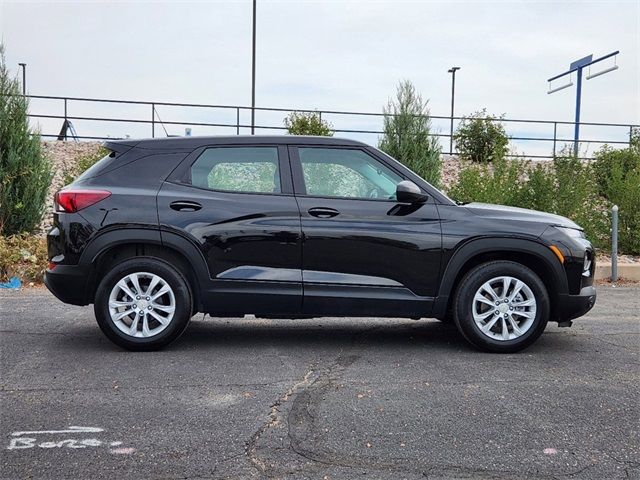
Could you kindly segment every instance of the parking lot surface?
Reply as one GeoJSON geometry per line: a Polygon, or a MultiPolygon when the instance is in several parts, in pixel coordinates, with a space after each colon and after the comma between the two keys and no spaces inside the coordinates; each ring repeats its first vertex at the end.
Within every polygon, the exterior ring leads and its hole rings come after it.
{"type": "Polygon", "coordinates": [[[640,287],[600,287],[596,308],[568,330],[551,324],[535,345],[520,354],[499,355],[481,353],[469,348],[453,327],[431,320],[325,318],[306,320],[214,319],[198,315],[178,342],[161,352],[133,353],[120,350],[105,339],[94,322],[92,308],[64,306],[43,288],[0,292],[1,425],[3,440],[0,476],[7,479],[40,478],[64,479],[115,478],[294,478],[298,479],[395,478],[543,478],[640,479],[640,287]]]}

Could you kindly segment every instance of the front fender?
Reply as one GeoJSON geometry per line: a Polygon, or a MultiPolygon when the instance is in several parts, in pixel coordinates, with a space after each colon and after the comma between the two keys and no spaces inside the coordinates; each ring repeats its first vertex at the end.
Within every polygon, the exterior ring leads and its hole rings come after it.
{"type": "Polygon", "coordinates": [[[555,296],[569,293],[566,275],[557,257],[548,247],[536,240],[510,237],[484,237],[471,240],[457,248],[449,260],[445,268],[436,300],[434,305],[433,316],[437,318],[442,318],[446,315],[449,299],[452,294],[460,273],[468,262],[479,256],[493,253],[498,254],[506,252],[513,253],[522,253],[535,257],[552,276],[554,280],[553,290],[550,294],[555,296]]]}

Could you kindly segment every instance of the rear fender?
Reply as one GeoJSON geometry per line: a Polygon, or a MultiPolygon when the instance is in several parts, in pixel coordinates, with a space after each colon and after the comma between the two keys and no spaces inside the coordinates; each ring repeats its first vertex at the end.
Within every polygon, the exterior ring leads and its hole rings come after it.
{"type": "Polygon", "coordinates": [[[120,227],[110,228],[106,231],[95,236],[87,245],[78,263],[92,272],[86,287],[86,296],[90,298],[92,290],[98,281],[96,269],[94,267],[102,254],[115,246],[136,244],[149,245],[155,245],[173,250],[180,254],[189,262],[198,282],[202,286],[206,285],[210,280],[205,260],[201,252],[192,242],[178,234],[167,232],[162,232],[156,228],[137,227],[133,228],[124,228],[120,227]]]}

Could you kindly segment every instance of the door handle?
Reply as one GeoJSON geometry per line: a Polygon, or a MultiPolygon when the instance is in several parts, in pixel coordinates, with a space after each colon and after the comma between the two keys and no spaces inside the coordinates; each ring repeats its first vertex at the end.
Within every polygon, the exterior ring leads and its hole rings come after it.
{"type": "Polygon", "coordinates": [[[323,207],[315,207],[308,210],[309,215],[319,218],[331,218],[339,215],[339,211],[331,208],[323,207]]]}
{"type": "Polygon", "coordinates": [[[191,212],[199,210],[202,208],[202,205],[196,202],[190,201],[180,200],[182,201],[175,201],[170,204],[170,208],[177,211],[182,211],[191,212]]]}

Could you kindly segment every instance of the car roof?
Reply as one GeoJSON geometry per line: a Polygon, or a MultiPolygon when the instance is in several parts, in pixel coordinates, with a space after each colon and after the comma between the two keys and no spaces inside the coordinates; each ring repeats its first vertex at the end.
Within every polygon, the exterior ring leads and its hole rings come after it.
{"type": "Polygon", "coordinates": [[[279,145],[293,144],[298,145],[321,145],[344,146],[367,146],[363,143],[355,140],[342,138],[318,136],[278,135],[271,136],[249,135],[235,135],[233,136],[200,136],[178,137],[137,139],[110,140],[103,143],[105,147],[112,150],[118,151],[124,147],[132,147],[155,150],[192,149],[209,145],[262,145],[266,144],[279,145]]]}

